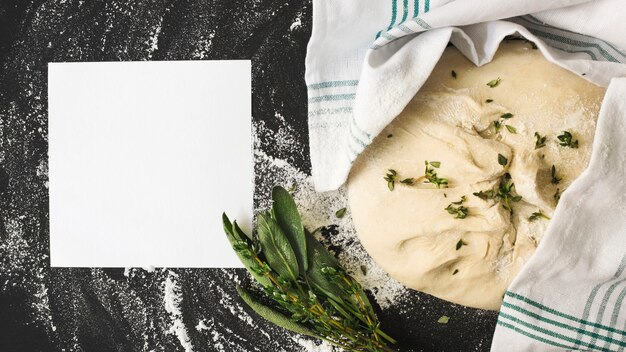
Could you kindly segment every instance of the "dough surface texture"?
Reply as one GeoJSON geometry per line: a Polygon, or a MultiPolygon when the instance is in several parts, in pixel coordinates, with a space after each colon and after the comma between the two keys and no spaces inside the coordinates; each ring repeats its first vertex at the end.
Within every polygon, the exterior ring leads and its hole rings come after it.
{"type": "Polygon", "coordinates": [[[360,241],[376,262],[394,278],[409,287],[458,304],[490,310],[498,310],[506,288],[535,250],[550,220],[542,216],[530,221],[531,214],[540,212],[550,218],[557,204],[555,193],[564,191],[585,168],[589,161],[597,116],[605,90],[545,60],[540,51],[521,41],[504,41],[501,45],[492,62],[477,68],[454,47],[448,47],[428,80],[404,111],[391,123],[355,161],[348,180],[348,195],[350,211],[360,241]],[[504,198],[483,199],[473,194],[493,190],[496,194],[507,183],[507,173],[514,186],[508,200],[510,210],[504,208],[504,198]],[[448,180],[440,189],[425,179],[425,161],[436,162],[428,167],[439,177],[448,180]],[[577,149],[560,145],[557,137],[568,130],[578,142],[577,149]],[[448,206],[454,208],[465,207],[467,215],[462,219],[447,211],[448,206]],[[384,178],[390,169],[396,172],[392,191],[384,178]],[[536,149],[536,133],[546,137],[545,146],[536,149]],[[487,83],[499,78],[498,84],[491,88],[487,83]],[[558,181],[553,182],[552,164],[558,181]],[[493,121],[501,123],[497,132],[493,121]],[[463,204],[451,204],[464,198],[463,204]],[[512,200],[518,194],[522,200],[512,200]]]}

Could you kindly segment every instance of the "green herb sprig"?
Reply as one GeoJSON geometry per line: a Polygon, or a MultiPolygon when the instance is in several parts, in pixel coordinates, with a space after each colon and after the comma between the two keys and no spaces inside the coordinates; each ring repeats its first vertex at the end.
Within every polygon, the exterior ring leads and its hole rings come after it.
{"type": "Polygon", "coordinates": [[[438,188],[444,187],[445,188],[447,187],[449,182],[447,178],[439,178],[434,168],[439,168],[442,163],[435,161],[430,162],[425,160],[425,176],[426,180],[425,183],[432,183],[438,188]]]}
{"type": "Polygon", "coordinates": [[[538,132],[534,132],[536,133],[534,134],[536,138],[535,149],[538,149],[544,147],[546,142],[547,138],[546,136],[541,136],[538,132]]]}
{"type": "Polygon", "coordinates": [[[507,124],[504,124],[504,121],[512,118],[515,116],[511,113],[503,113],[505,114],[501,114],[499,119],[493,121],[494,128],[496,133],[498,133],[503,125],[510,133],[514,134],[518,133],[515,127],[507,124]]]}
{"type": "Polygon", "coordinates": [[[389,190],[392,191],[395,189],[395,182],[399,182],[406,185],[413,185],[416,179],[412,178],[407,178],[400,180],[398,179],[398,175],[397,171],[393,169],[389,169],[386,175],[385,174],[384,180],[388,182],[387,183],[389,190]]]}
{"type": "Polygon", "coordinates": [[[537,212],[533,212],[529,218],[527,219],[532,222],[542,218],[549,220],[551,219],[540,210],[537,212]]]}
{"type": "Polygon", "coordinates": [[[579,141],[578,140],[574,140],[573,137],[572,133],[564,130],[562,134],[557,136],[557,138],[559,141],[559,145],[576,149],[579,145],[579,141]]]}
{"type": "Polygon", "coordinates": [[[223,213],[223,225],[228,239],[239,258],[252,276],[263,288],[263,292],[253,293],[237,285],[237,290],[243,301],[258,314],[272,323],[294,332],[322,339],[350,351],[372,351],[379,352],[394,351],[388,345],[396,341],[382,331],[372,306],[359,283],[347,273],[334,256],[303,227],[295,202],[287,190],[281,187],[275,187],[272,192],[273,204],[271,211],[260,214],[257,219],[257,234],[254,238],[244,233],[235,221],[231,222],[223,213]],[[265,295],[264,299],[256,298],[265,295]]]}
{"type": "Polygon", "coordinates": [[[465,219],[469,213],[469,212],[468,208],[462,205],[466,200],[466,196],[462,196],[460,201],[454,202],[453,202],[447,206],[444,210],[446,210],[449,214],[454,215],[455,215],[454,219],[465,219]],[[453,205],[457,205],[456,207],[453,205]]]}
{"type": "Polygon", "coordinates": [[[478,192],[474,192],[473,195],[481,199],[486,200],[493,200],[502,204],[503,208],[507,210],[512,214],[513,212],[511,202],[518,202],[522,200],[522,196],[518,195],[515,190],[515,186],[509,173],[505,173],[501,178],[498,185],[496,189],[487,190],[478,192]]]}
{"type": "Polygon", "coordinates": [[[391,191],[393,191],[395,187],[395,183],[397,180],[397,171],[396,171],[393,169],[388,169],[388,171],[385,176],[383,180],[387,181],[388,189],[391,191]]]}

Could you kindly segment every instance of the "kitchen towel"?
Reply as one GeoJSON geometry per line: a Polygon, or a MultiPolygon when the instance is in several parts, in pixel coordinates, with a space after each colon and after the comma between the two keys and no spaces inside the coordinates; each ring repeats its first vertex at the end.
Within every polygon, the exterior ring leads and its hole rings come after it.
{"type": "Polygon", "coordinates": [[[626,22],[621,18],[626,12],[626,2],[619,0],[534,0],[522,1],[488,0],[477,1],[423,0],[347,0],[341,1],[313,0],[313,30],[308,47],[305,77],[308,89],[310,149],[313,181],[318,192],[337,189],[345,182],[353,162],[387,124],[401,112],[426,80],[447,45],[451,43],[477,66],[490,62],[501,41],[508,35],[520,35],[534,42],[546,59],[596,84],[607,87],[613,81],[603,104],[594,144],[593,159],[588,170],[565,192],[542,244],[507,292],[492,346],[493,351],[529,351],[563,349],[584,349],[615,350],[626,346],[626,305],[621,304],[625,297],[626,240],[626,180],[623,136],[626,131],[620,98],[626,96],[623,81],[614,78],[626,76],[626,22]],[[546,265],[552,265],[555,270],[547,270],[546,265]],[[605,159],[615,164],[603,164],[605,159]],[[599,175],[607,179],[596,180],[599,175]]]}
{"type": "Polygon", "coordinates": [[[593,350],[598,351],[623,351],[626,347],[626,100],[626,78],[616,78],[609,85],[600,112],[589,166],[563,194],[545,235],[536,252],[514,280],[507,291],[500,312],[492,347],[493,351],[593,350]]]}
{"type": "Polygon", "coordinates": [[[356,157],[392,119],[400,113],[426,80],[449,41],[477,66],[489,63],[504,36],[518,33],[535,42],[547,59],[599,85],[607,86],[611,78],[626,75],[626,57],[622,48],[626,48],[626,22],[622,17],[626,12],[626,3],[622,0],[536,0],[518,1],[496,0],[467,1],[433,0],[345,0],[341,1],[315,0],[313,4],[313,29],[307,52],[305,77],[308,90],[308,120],[313,183],[318,191],[335,190],[343,184],[356,157]]]}

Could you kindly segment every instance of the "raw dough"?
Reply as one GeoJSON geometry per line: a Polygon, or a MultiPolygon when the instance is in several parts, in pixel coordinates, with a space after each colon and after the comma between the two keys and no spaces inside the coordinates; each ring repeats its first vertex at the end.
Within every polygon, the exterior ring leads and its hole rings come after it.
{"type": "Polygon", "coordinates": [[[486,309],[499,309],[505,289],[534,251],[548,224],[548,219],[528,220],[532,213],[540,210],[550,218],[556,205],[554,197],[557,188],[562,191],[583,171],[589,160],[596,120],[605,90],[547,61],[539,51],[522,41],[502,42],[493,62],[477,68],[455,48],[448,47],[426,83],[408,106],[374,141],[355,162],[348,180],[348,196],[352,217],[360,240],[375,261],[393,277],[409,287],[455,303],[486,309]],[[480,199],[472,193],[497,187],[504,173],[509,173],[522,200],[512,203],[513,215],[497,201],[480,199]],[[441,163],[436,176],[449,179],[449,187],[437,189],[432,183],[424,183],[425,161],[437,161],[441,163]],[[456,219],[444,209],[451,203],[459,200],[466,196],[467,218],[456,219]],[[384,178],[389,168],[397,171],[397,179],[416,178],[415,185],[397,183],[391,192],[384,178]],[[567,129],[580,142],[577,149],[560,146],[556,137],[567,129]],[[547,137],[544,148],[535,149],[535,132],[547,137]],[[551,165],[562,180],[556,185],[551,183],[551,165]],[[498,164],[498,153],[508,159],[506,167],[498,164]],[[501,81],[492,89],[486,83],[499,77],[501,81]],[[503,121],[501,129],[495,133],[494,120],[503,121]],[[500,118],[506,112],[515,115],[508,119],[500,118]],[[510,132],[504,125],[514,126],[517,133],[510,132]],[[459,239],[465,244],[456,250],[459,239]]]}

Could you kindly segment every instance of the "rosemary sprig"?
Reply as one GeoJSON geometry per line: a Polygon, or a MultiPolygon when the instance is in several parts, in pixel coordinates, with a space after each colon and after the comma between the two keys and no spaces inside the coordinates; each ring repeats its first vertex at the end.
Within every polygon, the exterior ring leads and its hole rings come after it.
{"type": "Polygon", "coordinates": [[[534,134],[536,138],[535,149],[538,149],[544,147],[546,142],[547,138],[546,136],[541,136],[538,132],[534,132],[536,133],[534,134]]]}
{"type": "Polygon", "coordinates": [[[515,192],[515,186],[509,173],[505,173],[501,178],[499,184],[495,190],[494,189],[477,192],[474,192],[473,195],[481,199],[486,200],[493,200],[502,204],[503,208],[507,210],[512,214],[513,212],[511,205],[511,202],[518,202],[523,198],[515,192]]]}
{"type": "Polygon", "coordinates": [[[578,140],[574,140],[573,137],[572,133],[565,131],[564,130],[562,134],[557,136],[557,138],[559,141],[559,145],[566,147],[575,148],[573,149],[578,148],[579,142],[578,140]]]}
{"type": "Polygon", "coordinates": [[[552,165],[551,170],[551,183],[557,185],[555,184],[559,184],[562,179],[562,178],[557,176],[556,171],[555,165],[552,165]]]}
{"type": "Polygon", "coordinates": [[[235,222],[231,223],[227,216],[223,214],[223,225],[228,239],[241,261],[253,277],[263,288],[264,300],[256,298],[261,292],[253,293],[237,285],[237,290],[245,303],[265,319],[288,330],[322,339],[350,351],[367,351],[384,352],[393,351],[388,345],[396,341],[380,329],[380,324],[372,307],[360,284],[348,274],[333,255],[302,226],[300,215],[290,194],[283,187],[275,187],[272,193],[273,203],[272,210],[258,216],[257,236],[251,237],[244,233],[235,222]]]}
{"type": "Polygon", "coordinates": [[[539,219],[539,218],[543,218],[549,220],[551,219],[540,210],[537,212],[533,212],[529,218],[527,219],[532,222],[539,219]]]}
{"type": "Polygon", "coordinates": [[[446,210],[449,214],[454,215],[455,215],[455,219],[465,219],[467,216],[469,212],[468,208],[462,205],[466,200],[466,196],[462,196],[460,201],[454,202],[453,202],[447,206],[444,210],[446,210]],[[459,205],[457,207],[453,206],[455,205],[459,205]]]}
{"type": "Polygon", "coordinates": [[[425,160],[425,176],[426,180],[425,183],[430,183],[434,184],[438,188],[442,187],[446,188],[448,184],[448,179],[444,178],[439,178],[434,168],[439,168],[442,163],[435,161],[430,162],[425,160]]]}

